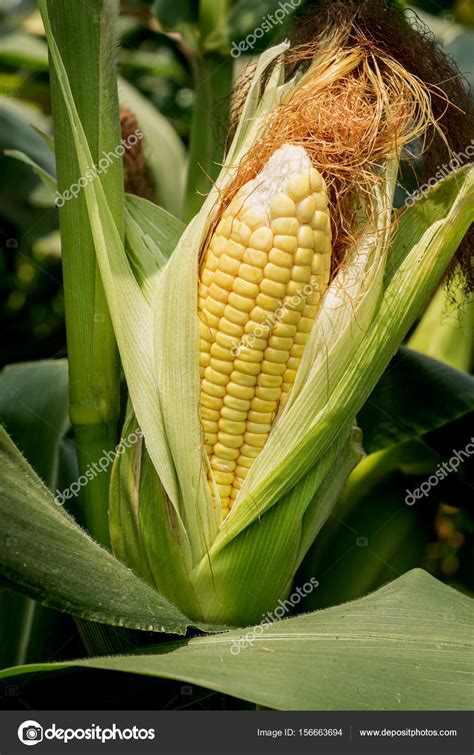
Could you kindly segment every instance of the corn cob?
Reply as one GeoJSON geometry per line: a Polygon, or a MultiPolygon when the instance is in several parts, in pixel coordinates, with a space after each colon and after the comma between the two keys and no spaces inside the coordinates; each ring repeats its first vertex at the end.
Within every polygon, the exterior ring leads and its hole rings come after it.
{"type": "Polygon", "coordinates": [[[204,434],[204,447],[210,461],[209,482],[212,496],[219,494],[223,518],[227,515],[253,463],[266,442],[276,415],[287,399],[324,291],[329,281],[331,261],[331,233],[327,191],[323,180],[302,147],[284,145],[275,152],[259,174],[241,187],[222,215],[203,254],[200,272],[198,308],[200,319],[200,369],[201,379],[200,416],[204,434]]]}

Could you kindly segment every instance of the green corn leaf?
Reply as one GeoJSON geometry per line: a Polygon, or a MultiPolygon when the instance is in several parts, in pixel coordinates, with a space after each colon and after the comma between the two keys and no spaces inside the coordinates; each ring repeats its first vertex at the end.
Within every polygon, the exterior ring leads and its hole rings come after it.
{"type": "Polygon", "coordinates": [[[88,659],[62,663],[38,664],[3,670],[0,675],[5,680],[21,678],[27,674],[62,672],[67,669],[104,669],[181,680],[240,698],[270,708],[287,710],[467,710],[472,708],[473,636],[472,599],[442,584],[421,570],[413,570],[373,594],[351,603],[269,624],[260,628],[228,632],[210,637],[192,639],[185,643],[168,644],[142,654],[88,659]],[[251,642],[239,650],[239,640],[251,642]]]}
{"type": "Polygon", "coordinates": [[[369,453],[375,452],[411,438],[421,437],[427,433],[474,411],[474,377],[460,371],[443,363],[405,347],[401,347],[358,415],[358,420],[364,435],[364,448],[369,453]],[[410,391],[400,391],[400,385],[410,386],[410,391]]]}
{"type": "Polygon", "coordinates": [[[89,537],[55,501],[52,495],[36,475],[8,436],[4,429],[0,427],[0,460],[2,471],[0,486],[0,519],[2,523],[2,540],[6,545],[0,552],[0,571],[19,590],[48,606],[94,621],[143,630],[184,634],[189,622],[183,614],[89,537]]]}

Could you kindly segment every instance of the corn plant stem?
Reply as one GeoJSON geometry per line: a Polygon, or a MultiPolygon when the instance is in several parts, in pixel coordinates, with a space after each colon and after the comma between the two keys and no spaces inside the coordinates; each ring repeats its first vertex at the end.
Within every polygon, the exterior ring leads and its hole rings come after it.
{"type": "MultiPolygon", "coordinates": [[[[74,429],[80,474],[87,481],[79,487],[86,527],[98,541],[109,546],[107,510],[111,463],[103,472],[97,465],[107,452],[113,452],[117,439],[117,424],[120,408],[119,390],[120,366],[115,339],[95,256],[94,246],[83,192],[79,191],[77,197],[59,199],[67,340],[70,382],[70,418],[74,429]]],[[[101,180],[118,229],[123,234],[123,187],[122,160],[116,151],[120,143],[120,133],[114,52],[115,41],[114,33],[118,4],[115,0],[86,0],[79,4],[61,0],[48,0],[48,9],[54,34],[66,68],[74,97],[87,136],[94,162],[102,171],[90,180],[101,180]]],[[[61,196],[82,178],[80,173],[67,114],[56,76],[51,65],[51,88],[58,184],[58,190],[61,196]]]]}
{"type": "Polygon", "coordinates": [[[189,160],[186,190],[184,218],[188,222],[199,210],[203,202],[220,170],[225,144],[225,137],[229,106],[229,95],[232,83],[233,60],[214,54],[194,58],[193,63],[196,99],[194,103],[190,137],[189,160]]]}

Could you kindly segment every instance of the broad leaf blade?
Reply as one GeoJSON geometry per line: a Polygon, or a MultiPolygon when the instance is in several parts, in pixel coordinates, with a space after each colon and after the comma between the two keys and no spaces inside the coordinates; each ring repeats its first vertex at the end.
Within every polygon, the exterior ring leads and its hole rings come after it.
{"type": "Polygon", "coordinates": [[[44,604],[94,621],[143,630],[184,634],[188,623],[186,617],[88,536],[55,502],[52,496],[36,476],[2,427],[0,433],[0,464],[3,472],[0,487],[0,519],[2,523],[2,539],[7,545],[0,551],[0,571],[20,590],[44,604]]]}
{"type": "Polygon", "coordinates": [[[289,710],[451,710],[470,709],[472,704],[472,671],[473,661],[471,600],[419,570],[414,570],[365,598],[323,611],[304,615],[271,624],[256,634],[255,641],[239,653],[235,649],[239,638],[245,637],[246,630],[227,632],[223,634],[163,646],[155,653],[89,659],[66,663],[32,665],[5,670],[0,677],[5,679],[24,674],[60,670],[73,667],[113,670],[182,680],[276,709],[289,710]]]}
{"type": "Polygon", "coordinates": [[[401,347],[359,414],[357,419],[364,433],[364,448],[369,453],[385,448],[414,437],[420,437],[431,431],[474,411],[474,377],[464,373],[443,363],[405,347],[401,347]]]}

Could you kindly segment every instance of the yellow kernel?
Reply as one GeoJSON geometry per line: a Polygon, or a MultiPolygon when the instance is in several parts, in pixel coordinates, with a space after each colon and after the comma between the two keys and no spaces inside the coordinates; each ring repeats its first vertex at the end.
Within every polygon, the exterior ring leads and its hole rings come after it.
{"type": "Polygon", "coordinates": [[[219,322],[219,331],[225,334],[234,338],[240,338],[243,334],[244,330],[242,325],[238,323],[233,322],[229,319],[227,317],[223,317],[219,322]]]}
{"type": "Polygon", "coordinates": [[[218,422],[220,415],[219,411],[210,409],[207,407],[201,407],[201,421],[208,420],[214,422],[218,422]]]}
{"type": "Polygon", "coordinates": [[[310,177],[310,188],[314,191],[319,192],[323,188],[324,184],[323,180],[319,172],[313,167],[310,170],[309,179],[310,177]]]}
{"type": "MultiPolygon", "coordinates": [[[[264,294],[269,296],[273,298],[280,299],[285,295],[286,291],[286,283],[278,282],[265,278],[260,285],[260,291],[264,294]]],[[[287,272],[286,267],[283,271],[287,272]]]]}
{"type": "Polygon", "coordinates": [[[237,477],[243,479],[241,480],[245,480],[249,470],[247,467],[243,466],[237,466],[235,472],[235,473],[237,477]]]}
{"type": "Polygon", "coordinates": [[[203,428],[206,433],[216,433],[218,430],[218,422],[205,419],[202,419],[201,423],[203,428]]]}
{"type": "Polygon", "coordinates": [[[254,433],[246,432],[244,436],[244,439],[247,445],[258,447],[258,448],[262,448],[265,443],[267,439],[267,434],[262,435],[254,433]]]}
{"type": "Polygon", "coordinates": [[[321,254],[315,254],[312,261],[311,266],[311,273],[314,275],[321,275],[324,271],[324,256],[321,254]]]}
{"type": "Polygon", "coordinates": [[[248,313],[242,309],[238,309],[229,304],[225,306],[224,314],[225,318],[232,322],[240,325],[244,325],[248,321],[249,317],[248,313]]]}
{"type": "Polygon", "coordinates": [[[246,422],[237,422],[221,418],[219,421],[218,426],[220,431],[228,434],[235,435],[241,435],[245,432],[246,426],[246,422]]]}
{"type": "Polygon", "coordinates": [[[225,499],[229,497],[232,491],[232,485],[227,485],[217,484],[217,489],[219,493],[220,497],[225,499]]]}
{"type": "Polygon", "coordinates": [[[285,235],[276,235],[273,240],[274,246],[282,251],[289,253],[294,253],[297,248],[297,241],[295,236],[285,235]]]}
{"type": "Polygon", "coordinates": [[[223,398],[226,393],[225,387],[216,384],[204,378],[201,385],[203,392],[212,397],[217,398],[223,398]]]}
{"type": "MultiPolygon", "coordinates": [[[[255,300],[258,307],[260,307],[265,310],[269,311],[273,311],[279,307],[279,301],[275,299],[275,297],[262,293],[260,293],[255,300]]],[[[253,316],[253,309],[252,312],[252,319],[256,319],[253,316]]]]}
{"type": "Polygon", "coordinates": [[[218,324],[219,324],[220,316],[211,313],[207,311],[203,311],[200,315],[204,323],[209,329],[213,329],[217,328],[218,324]]]}
{"type": "Polygon", "coordinates": [[[206,367],[209,365],[210,361],[210,355],[209,353],[201,352],[199,358],[199,365],[202,367],[206,367]]]}
{"type": "Polygon", "coordinates": [[[310,179],[307,173],[299,173],[290,178],[287,184],[287,193],[297,202],[298,202],[305,198],[310,193],[310,179]]]}
{"type": "Polygon", "coordinates": [[[255,386],[258,378],[254,375],[237,371],[232,371],[231,377],[233,384],[243,387],[251,387],[255,386]]]}
{"type": "Polygon", "coordinates": [[[265,423],[271,423],[273,419],[273,412],[258,412],[251,410],[248,414],[248,422],[265,423]]]}
{"type": "Polygon", "coordinates": [[[270,431],[272,426],[271,423],[263,423],[265,424],[249,422],[247,424],[247,431],[252,433],[259,434],[263,433],[268,434],[270,431]]]}
{"type": "Polygon", "coordinates": [[[250,345],[248,346],[242,346],[239,350],[238,357],[238,361],[242,361],[248,363],[260,363],[263,358],[263,351],[259,349],[255,349],[250,345]]]}
{"type": "Polygon", "coordinates": [[[234,476],[231,472],[225,472],[215,471],[213,475],[216,483],[222,485],[232,485],[234,476]]]}
{"type": "Polygon", "coordinates": [[[260,328],[265,327],[261,324],[268,316],[268,311],[267,311],[259,306],[255,306],[250,315],[251,321],[257,323],[260,328]]]}
{"type": "Polygon", "coordinates": [[[213,272],[206,267],[203,267],[201,273],[201,280],[200,282],[205,286],[209,286],[213,279],[213,272]]]}
{"type": "Polygon", "coordinates": [[[316,204],[316,210],[318,211],[322,211],[326,209],[328,205],[328,197],[326,193],[327,192],[321,191],[314,195],[315,200],[316,204]]]}
{"type": "Polygon", "coordinates": [[[199,332],[201,337],[210,343],[215,339],[216,331],[208,326],[207,323],[200,319],[199,328],[199,332]]]}
{"type": "Polygon", "coordinates": [[[225,301],[218,301],[214,298],[208,297],[206,304],[206,309],[212,314],[220,318],[223,315],[226,305],[225,301]]]}
{"type": "MultiPolygon", "coordinates": [[[[259,289],[256,283],[250,283],[242,278],[236,278],[234,282],[234,292],[240,296],[244,296],[250,299],[255,299],[258,293],[259,289]]],[[[229,298],[229,302],[235,306],[234,302],[229,298]]]]}
{"type": "Polygon", "coordinates": [[[221,331],[217,331],[215,338],[216,344],[218,344],[221,348],[226,349],[229,351],[239,343],[236,338],[221,331]]]}
{"type": "MultiPolygon", "coordinates": [[[[296,325],[284,322],[280,322],[273,329],[272,333],[276,336],[287,338],[293,338],[296,332],[296,325]]],[[[299,322],[299,315],[298,320],[299,322]]]]}
{"type": "Polygon", "coordinates": [[[233,276],[226,273],[221,270],[217,270],[214,278],[215,282],[220,288],[228,291],[232,290],[234,280],[233,276]]]}
{"type": "Polygon", "coordinates": [[[242,220],[248,227],[253,228],[264,224],[265,220],[263,214],[259,212],[254,208],[244,209],[241,215],[242,220]]]}
{"type": "Polygon", "coordinates": [[[291,274],[291,270],[287,267],[282,267],[270,262],[264,267],[264,272],[265,278],[278,283],[286,284],[290,278],[291,274]]]}
{"type": "MultiPolygon", "coordinates": [[[[285,364],[280,363],[275,361],[271,361],[263,360],[262,365],[262,372],[266,374],[273,375],[283,375],[285,368],[285,364]]],[[[284,353],[283,351],[279,353],[284,353]]]]}
{"type": "MultiPolygon", "coordinates": [[[[309,295],[306,299],[307,304],[312,305],[318,305],[320,301],[320,294],[318,290],[316,290],[309,294],[309,295]]],[[[320,284],[317,280],[314,284],[312,280],[311,282],[311,286],[312,284],[313,288],[316,282],[318,289],[320,286],[320,284]]]]}
{"type": "Polygon", "coordinates": [[[240,450],[239,465],[245,466],[242,457],[250,459],[252,463],[258,455],[260,451],[260,449],[250,444],[244,443],[240,450]]]}
{"type": "Polygon", "coordinates": [[[210,396],[201,390],[200,399],[200,404],[214,410],[220,410],[223,405],[223,399],[212,396],[210,396]]]}
{"type": "Polygon", "coordinates": [[[252,232],[250,228],[243,222],[234,221],[232,232],[232,238],[239,242],[245,246],[247,246],[252,232]]]}
{"type": "MultiPolygon", "coordinates": [[[[280,318],[281,323],[290,324],[294,325],[298,323],[300,318],[300,314],[299,311],[295,310],[294,306],[298,302],[294,302],[290,299],[285,301],[284,306],[284,310],[280,318]]],[[[289,294],[297,293],[300,291],[300,287],[296,284],[291,281],[287,285],[287,289],[289,294]]],[[[273,331],[276,332],[276,326],[273,331]]]]}
{"type": "Polygon", "coordinates": [[[251,401],[251,406],[252,410],[259,412],[274,412],[277,407],[277,401],[272,401],[264,400],[255,396],[251,401]]]}
{"type": "MultiPolygon", "coordinates": [[[[210,433],[206,432],[204,438],[204,442],[206,446],[209,446],[213,448],[213,447],[217,441],[218,435],[217,437],[217,433],[210,433]]],[[[208,453],[209,456],[209,450],[207,453],[208,453]]]]}
{"type": "Polygon", "coordinates": [[[235,422],[241,422],[247,420],[247,412],[239,411],[230,408],[225,406],[223,406],[220,411],[221,417],[235,422]]]}
{"type": "Polygon", "coordinates": [[[305,318],[314,319],[318,310],[318,306],[311,306],[307,304],[306,305],[301,315],[305,318]]]}
{"type": "Polygon", "coordinates": [[[293,339],[288,337],[288,338],[281,337],[275,336],[271,336],[268,342],[268,346],[275,349],[288,350],[292,348],[293,343],[293,339]]]}
{"type": "Polygon", "coordinates": [[[273,388],[281,386],[282,380],[281,376],[275,375],[269,375],[264,373],[260,373],[258,380],[258,385],[264,387],[268,387],[273,388]]]}
{"type": "Polygon", "coordinates": [[[214,455],[220,458],[227,460],[236,460],[239,456],[239,452],[238,448],[233,448],[218,442],[214,447],[214,455]]]}
{"type": "Polygon", "coordinates": [[[222,347],[216,342],[212,344],[210,350],[210,354],[213,359],[217,359],[231,361],[232,359],[232,355],[230,352],[230,350],[222,347]]]}
{"type": "Polygon", "coordinates": [[[294,257],[294,261],[295,265],[301,265],[305,266],[308,265],[310,266],[313,258],[314,252],[312,248],[299,247],[295,253],[294,257]]]}
{"type": "Polygon", "coordinates": [[[211,461],[211,465],[212,469],[218,472],[227,473],[227,474],[231,473],[235,470],[236,466],[236,462],[232,460],[227,460],[216,458],[214,455],[211,461]]]}
{"type": "Polygon", "coordinates": [[[297,216],[300,221],[304,223],[308,223],[312,218],[316,209],[316,201],[313,195],[310,195],[298,203],[297,210],[297,216]]]}
{"type": "Polygon", "coordinates": [[[250,400],[242,399],[238,397],[227,394],[224,398],[224,405],[230,408],[238,411],[247,412],[250,408],[251,404],[250,400]]]}
{"type": "Polygon", "coordinates": [[[291,384],[294,382],[296,375],[296,370],[292,369],[287,369],[284,375],[284,380],[289,383],[291,384]]]}
{"type": "Polygon", "coordinates": [[[232,217],[223,215],[216,228],[215,236],[221,236],[227,238],[229,238],[231,232],[232,224],[232,217]]]}
{"type": "Polygon", "coordinates": [[[223,253],[227,244],[228,236],[227,234],[223,235],[220,235],[219,225],[216,229],[215,234],[210,243],[210,246],[215,255],[210,255],[206,262],[208,266],[211,261],[213,256],[218,257],[223,253]]]}
{"type": "Polygon", "coordinates": [[[315,230],[313,233],[313,246],[315,252],[321,252],[325,249],[326,243],[326,236],[323,231],[319,230],[315,230]]]}
{"type": "Polygon", "coordinates": [[[239,450],[241,451],[241,455],[239,457],[238,461],[239,469],[247,469],[247,470],[251,467],[255,460],[255,456],[250,458],[246,456],[242,455],[242,448],[239,450]]]}
{"type": "Polygon", "coordinates": [[[273,234],[270,228],[263,226],[253,232],[250,237],[248,244],[249,247],[259,250],[264,251],[269,251],[273,244],[273,234]]]}
{"type": "Polygon", "coordinates": [[[245,249],[244,245],[239,243],[232,239],[228,239],[226,246],[226,254],[233,258],[237,260],[242,260],[245,249]]]}
{"type": "Polygon", "coordinates": [[[313,324],[313,320],[309,318],[305,317],[301,317],[298,327],[299,331],[303,333],[309,333],[311,329],[313,324]]]}
{"type": "Polygon", "coordinates": [[[298,246],[305,248],[311,248],[313,244],[313,228],[309,225],[302,225],[299,229],[297,237],[298,246]]]}
{"type": "Polygon", "coordinates": [[[228,360],[222,360],[211,358],[210,363],[211,368],[217,372],[223,375],[228,375],[232,372],[233,366],[233,362],[228,360]]]}
{"type": "MultiPolygon", "coordinates": [[[[253,309],[254,305],[254,299],[248,298],[237,293],[231,292],[228,300],[230,305],[234,308],[240,312],[249,312],[253,309]]],[[[244,321],[247,322],[248,318],[247,316],[244,321]]]]}
{"type": "Polygon", "coordinates": [[[238,274],[240,277],[249,282],[258,284],[263,278],[263,273],[261,269],[252,266],[245,263],[241,263],[238,274]]]}
{"type": "Polygon", "coordinates": [[[311,223],[311,228],[314,230],[320,230],[326,233],[329,228],[328,216],[326,212],[318,210],[314,214],[311,223]]]}
{"type": "Polygon", "coordinates": [[[273,218],[293,216],[296,214],[296,206],[294,201],[284,193],[278,193],[272,200],[270,206],[270,212],[273,218]]]}
{"type": "Polygon", "coordinates": [[[292,357],[290,355],[290,357],[287,363],[287,367],[288,369],[297,370],[301,361],[300,358],[292,357]]]}
{"type": "Polygon", "coordinates": [[[281,388],[269,388],[257,386],[255,393],[255,398],[262,399],[268,401],[279,400],[281,393],[281,388]]]}
{"type": "MultiPolygon", "coordinates": [[[[294,265],[291,271],[291,280],[301,283],[305,283],[309,281],[311,274],[311,267],[308,265],[294,265]]],[[[290,293],[290,291],[287,292],[290,293]]],[[[230,296],[229,299],[230,302],[230,296]]]]}
{"type": "Polygon", "coordinates": [[[241,447],[244,442],[244,438],[240,435],[233,435],[228,433],[220,432],[218,434],[218,442],[223,445],[232,449],[237,449],[241,447]]]}
{"type": "Polygon", "coordinates": [[[216,384],[217,385],[223,386],[227,385],[228,381],[228,376],[220,373],[215,370],[210,366],[207,366],[204,375],[207,380],[216,384]]]}
{"type": "Polygon", "coordinates": [[[219,269],[224,272],[228,274],[233,276],[237,275],[241,264],[240,260],[231,257],[225,253],[220,257],[219,264],[219,269]]]}
{"type": "Polygon", "coordinates": [[[299,345],[305,345],[307,342],[308,336],[308,332],[297,332],[294,338],[294,342],[299,345]]]}
{"type": "Polygon", "coordinates": [[[293,264],[293,255],[275,248],[272,248],[268,256],[269,262],[272,263],[278,267],[283,267],[290,268],[293,264]]]}
{"type": "Polygon", "coordinates": [[[267,261],[268,257],[267,252],[262,251],[250,248],[245,251],[243,258],[244,263],[255,266],[260,268],[264,267],[267,261]]]}
{"type": "Polygon", "coordinates": [[[291,349],[290,353],[292,357],[300,358],[302,357],[305,346],[301,344],[294,344],[291,349]]]}
{"type": "Polygon", "coordinates": [[[253,387],[247,387],[243,386],[230,382],[227,387],[227,392],[232,396],[239,399],[245,400],[249,400],[253,398],[255,392],[253,387]]]}
{"type": "Polygon", "coordinates": [[[286,217],[280,217],[273,220],[271,224],[271,228],[274,234],[278,234],[296,236],[298,232],[299,226],[298,220],[296,218],[286,217]]]}
{"type": "MultiPolygon", "coordinates": [[[[255,376],[259,374],[261,370],[260,363],[258,362],[243,361],[237,358],[234,363],[234,367],[237,372],[243,375],[251,376],[255,376]]],[[[243,383],[250,385],[255,383],[243,383]]]]}

